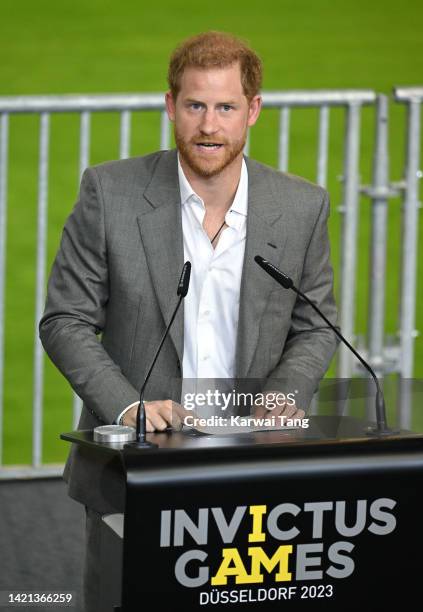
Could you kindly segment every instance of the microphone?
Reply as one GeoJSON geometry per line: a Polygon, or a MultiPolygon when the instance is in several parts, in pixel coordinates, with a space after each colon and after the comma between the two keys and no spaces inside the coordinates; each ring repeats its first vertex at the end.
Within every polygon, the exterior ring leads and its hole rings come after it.
{"type": "MultiPolygon", "coordinates": [[[[190,280],[191,268],[191,264],[188,260],[184,265],[182,271],[177,290],[177,295],[183,298],[185,298],[188,292],[190,280]]],[[[169,328],[171,324],[170,322],[169,328]]],[[[178,306],[179,308],[179,303],[178,306]]]]}
{"type": "Polygon", "coordinates": [[[340,332],[326,317],[312,300],[311,300],[295,286],[293,280],[271,263],[257,254],[254,259],[256,263],[282,286],[287,289],[291,289],[310,305],[328,325],[340,339],[353,353],[356,357],[371,375],[376,385],[377,390],[375,403],[376,413],[376,428],[369,428],[368,433],[380,436],[386,435],[390,435],[394,432],[387,427],[384,396],[375,373],[370,366],[343,336],[340,332]]]}
{"type": "Polygon", "coordinates": [[[153,369],[169,331],[172,325],[182,301],[186,296],[188,292],[190,279],[191,267],[191,263],[187,260],[183,267],[177,290],[177,295],[179,299],[169,323],[162,337],[149,369],[140,390],[140,401],[137,411],[136,426],[136,440],[125,445],[134,448],[150,448],[157,447],[157,445],[146,440],[146,418],[145,407],[143,399],[144,392],[153,369]]]}

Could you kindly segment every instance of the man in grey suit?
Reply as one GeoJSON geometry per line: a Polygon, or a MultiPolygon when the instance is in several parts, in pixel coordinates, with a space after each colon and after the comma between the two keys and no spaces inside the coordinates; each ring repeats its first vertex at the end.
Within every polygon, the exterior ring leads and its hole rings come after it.
{"type": "MultiPolygon", "coordinates": [[[[296,402],[280,405],[279,414],[302,417],[338,345],[333,332],[292,292],[283,290],[254,263],[257,253],[281,267],[335,324],[336,318],[327,231],[328,197],[324,190],[304,180],[271,169],[242,156],[248,128],[256,122],[260,112],[261,62],[255,53],[236,37],[211,31],[185,41],[172,55],[169,70],[170,91],[166,95],[167,110],[174,127],[177,150],[109,163],[85,170],[78,201],[66,224],[49,282],[46,309],[39,328],[44,348],[84,402],[80,425],[85,430],[107,422],[134,425],[140,386],[176,302],[176,286],[184,259],[192,259],[193,276],[184,311],[179,313],[145,392],[148,431],[160,430],[174,423],[174,406],[181,401],[181,386],[174,382],[183,378],[263,378],[265,392],[282,389],[295,394],[296,402]]],[[[93,525],[100,514],[123,509],[122,481],[119,467],[111,462],[100,465],[87,451],[73,448],[65,473],[70,495],[90,508],[88,537],[92,544],[86,562],[87,610],[95,610],[95,589],[101,587],[95,560],[93,525]],[[107,486],[103,486],[105,470],[108,475],[107,486]]]]}

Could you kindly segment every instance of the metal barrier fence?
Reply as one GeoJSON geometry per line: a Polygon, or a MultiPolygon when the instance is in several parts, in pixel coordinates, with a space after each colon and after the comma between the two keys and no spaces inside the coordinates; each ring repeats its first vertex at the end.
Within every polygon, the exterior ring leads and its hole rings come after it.
{"type": "Polygon", "coordinates": [[[402,409],[401,421],[404,426],[408,427],[411,419],[409,390],[407,381],[413,376],[414,356],[414,342],[418,333],[415,328],[416,308],[417,261],[418,233],[418,211],[421,206],[419,199],[419,181],[423,174],[420,168],[420,160],[422,136],[421,129],[421,108],[423,100],[423,87],[399,87],[394,90],[395,101],[407,104],[407,151],[403,182],[400,186],[403,191],[403,218],[401,280],[400,341],[398,352],[398,370],[401,376],[400,403],[402,409]]]}
{"type": "MultiPolygon", "coordinates": [[[[287,171],[290,149],[290,120],[292,108],[314,107],[319,109],[318,137],[316,159],[316,183],[327,186],[330,115],[331,107],[345,107],[345,128],[342,205],[338,209],[342,215],[339,323],[345,336],[354,343],[358,221],[360,192],[366,194],[372,201],[372,250],[370,258],[369,320],[368,343],[362,348],[380,376],[387,372],[397,372],[403,377],[412,377],[416,289],[418,187],[420,143],[420,108],[423,97],[423,88],[400,88],[395,90],[395,100],[408,105],[409,115],[407,132],[408,152],[403,182],[395,184],[389,183],[388,150],[388,98],[371,90],[263,92],[263,109],[279,109],[278,150],[278,169],[287,171]],[[395,346],[384,346],[384,326],[387,220],[388,199],[399,194],[404,197],[400,342],[395,346]],[[361,186],[359,172],[361,110],[364,104],[374,106],[376,115],[376,134],[374,150],[373,178],[371,186],[361,186]]],[[[80,113],[79,174],[89,165],[91,114],[104,111],[120,113],[120,158],[128,158],[131,138],[131,113],[137,111],[161,111],[160,148],[167,149],[170,145],[170,126],[164,107],[163,94],[112,95],[0,97],[0,467],[2,463],[5,322],[6,229],[7,220],[9,125],[9,115],[19,113],[34,113],[40,116],[38,178],[38,211],[36,267],[36,296],[34,326],[34,368],[32,466],[13,473],[27,476],[57,472],[49,466],[42,467],[43,352],[38,336],[38,322],[43,312],[46,280],[46,252],[50,124],[51,113],[80,113]]],[[[348,378],[358,369],[349,353],[340,348],[338,362],[338,378],[348,378]]],[[[81,406],[79,398],[75,396],[73,408],[73,421],[76,426],[81,406]]],[[[407,396],[404,392],[404,414],[407,415],[407,396]]],[[[409,417],[405,416],[402,421],[406,424],[409,417]]]]}

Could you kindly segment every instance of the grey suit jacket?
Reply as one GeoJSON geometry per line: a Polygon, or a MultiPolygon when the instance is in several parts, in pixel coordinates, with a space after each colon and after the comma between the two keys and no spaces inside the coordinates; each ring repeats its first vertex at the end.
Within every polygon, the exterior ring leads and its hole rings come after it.
{"type": "MultiPolygon", "coordinates": [[[[114,422],[122,409],[139,398],[139,389],[160,338],[176,304],[176,288],[183,262],[182,223],[176,152],[170,151],[100,165],[86,170],[82,180],[79,200],[65,225],[60,248],[51,271],[45,312],[40,323],[40,336],[46,351],[84,402],[80,425],[83,429],[114,422]]],[[[297,404],[306,408],[337,347],[336,337],[311,308],[297,299],[295,293],[283,289],[257,266],[253,257],[260,253],[293,278],[296,285],[318,304],[328,318],[335,324],[336,316],[327,232],[328,198],[325,190],[302,179],[282,173],[246,158],[249,179],[247,233],[241,288],[236,356],[236,377],[266,379],[265,388],[274,390],[283,387],[288,393],[298,389],[297,404]]],[[[101,512],[117,510],[115,500],[123,490],[119,463],[100,464],[86,451],[73,449],[65,472],[71,496],[101,512]]],[[[183,312],[181,308],[145,392],[145,399],[180,399],[181,366],[183,353],[183,312]]]]}

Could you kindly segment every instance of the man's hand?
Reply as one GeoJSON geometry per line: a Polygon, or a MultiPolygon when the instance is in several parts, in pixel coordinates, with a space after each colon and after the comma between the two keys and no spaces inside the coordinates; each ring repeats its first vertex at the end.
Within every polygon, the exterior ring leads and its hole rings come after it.
{"type": "Polygon", "coordinates": [[[296,404],[288,403],[281,392],[275,391],[268,391],[265,395],[265,400],[264,405],[256,405],[254,408],[254,416],[259,418],[275,416],[283,416],[290,418],[302,419],[305,415],[305,411],[297,407],[296,404]]]}
{"type": "MultiPolygon", "coordinates": [[[[168,400],[144,401],[146,416],[146,428],[147,432],[151,433],[155,431],[163,431],[169,426],[175,429],[180,429],[182,426],[182,421],[185,411],[181,405],[169,399],[168,400]]],[[[124,415],[122,421],[124,425],[129,426],[136,427],[136,418],[139,402],[130,408],[124,415]]]]}

